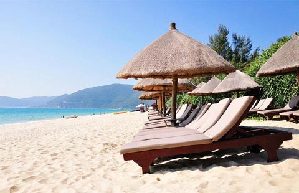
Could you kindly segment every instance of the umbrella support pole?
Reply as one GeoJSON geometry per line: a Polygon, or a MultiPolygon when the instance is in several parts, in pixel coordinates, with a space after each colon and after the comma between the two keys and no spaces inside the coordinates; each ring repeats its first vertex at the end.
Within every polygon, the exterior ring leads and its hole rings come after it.
{"type": "Polygon", "coordinates": [[[171,115],[171,119],[173,120],[171,124],[173,126],[177,125],[176,124],[176,108],[177,94],[178,78],[176,77],[174,77],[172,81],[173,81],[172,97],[172,104],[171,115]]]}
{"type": "Polygon", "coordinates": [[[163,112],[163,116],[166,116],[166,111],[165,98],[165,87],[163,86],[162,96],[163,106],[162,108],[163,112]]]}
{"type": "Polygon", "coordinates": [[[162,112],[163,104],[163,100],[162,93],[160,93],[160,110],[159,110],[161,114],[162,116],[163,114],[163,110],[162,112]]]}

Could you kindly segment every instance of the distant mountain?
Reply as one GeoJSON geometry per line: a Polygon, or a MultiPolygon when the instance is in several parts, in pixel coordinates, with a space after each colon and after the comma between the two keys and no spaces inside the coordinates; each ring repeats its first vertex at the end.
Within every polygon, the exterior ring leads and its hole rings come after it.
{"type": "Polygon", "coordinates": [[[24,98],[20,99],[9,97],[4,96],[0,96],[0,107],[4,107],[8,108],[13,107],[35,107],[76,108],[133,108],[141,102],[138,97],[140,93],[132,89],[132,85],[116,84],[108,85],[84,89],[71,94],[67,94],[55,97],[36,97],[24,98]]]}
{"type": "Polygon", "coordinates": [[[42,96],[25,98],[19,98],[21,99],[4,96],[0,96],[0,107],[10,108],[13,107],[35,107],[46,106],[48,102],[54,99],[55,97],[42,96]]]}
{"type": "Polygon", "coordinates": [[[116,84],[108,85],[84,89],[68,95],[59,96],[52,100],[47,103],[48,108],[49,107],[72,108],[133,108],[141,102],[138,98],[140,93],[132,89],[132,85],[116,84]]]}

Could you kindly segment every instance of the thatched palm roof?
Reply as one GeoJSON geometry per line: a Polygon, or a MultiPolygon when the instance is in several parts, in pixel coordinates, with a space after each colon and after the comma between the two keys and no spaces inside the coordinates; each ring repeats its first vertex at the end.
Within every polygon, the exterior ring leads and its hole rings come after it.
{"type": "MultiPolygon", "coordinates": [[[[164,88],[164,91],[171,91],[173,87],[172,80],[168,79],[159,79],[149,78],[146,78],[139,80],[137,83],[133,88],[134,90],[145,91],[163,91],[164,88]]],[[[186,79],[179,79],[178,82],[178,91],[184,92],[192,90],[194,88],[192,84],[186,79]]]]}
{"type": "Polygon", "coordinates": [[[144,100],[154,100],[158,98],[160,98],[158,97],[162,94],[159,92],[142,92],[142,93],[139,97],[139,99],[144,100]]]}
{"type": "Polygon", "coordinates": [[[236,71],[231,73],[227,75],[224,79],[213,91],[213,93],[221,93],[235,91],[239,91],[251,89],[261,87],[261,86],[254,81],[250,76],[238,70],[236,71]]]}
{"type": "Polygon", "coordinates": [[[214,77],[209,80],[209,81],[199,88],[197,88],[194,90],[192,92],[193,95],[208,95],[212,94],[213,90],[220,84],[221,80],[220,80],[216,77],[214,77]]]}
{"type": "Polygon", "coordinates": [[[195,89],[190,92],[188,92],[188,94],[193,95],[198,95],[196,94],[199,89],[205,84],[207,83],[204,82],[202,82],[198,84],[195,89]]]}
{"type": "Polygon", "coordinates": [[[260,69],[257,74],[257,76],[262,76],[280,74],[288,73],[293,72],[298,72],[299,70],[299,34],[295,33],[292,37],[293,38],[286,43],[272,55],[272,56],[260,69]]]}
{"type": "Polygon", "coordinates": [[[117,75],[117,78],[170,78],[175,77],[182,78],[193,77],[198,75],[215,74],[222,72],[231,72],[235,70],[231,64],[209,47],[180,32],[175,28],[175,24],[172,22],[170,30],[144,49],[137,53],[133,59],[127,63],[117,75]]]}

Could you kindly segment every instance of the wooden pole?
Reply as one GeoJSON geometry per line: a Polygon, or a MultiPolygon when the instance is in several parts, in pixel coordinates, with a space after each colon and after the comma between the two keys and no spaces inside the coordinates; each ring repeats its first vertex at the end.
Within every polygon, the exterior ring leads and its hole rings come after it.
{"type": "Polygon", "coordinates": [[[162,111],[163,107],[163,100],[162,93],[160,93],[160,112],[163,116],[163,111],[162,113],[163,109],[162,111]]]}
{"type": "Polygon", "coordinates": [[[166,116],[166,111],[165,98],[165,86],[163,86],[162,96],[163,104],[163,116],[166,116]]]}
{"type": "Polygon", "coordinates": [[[176,103],[177,99],[176,101],[177,93],[178,79],[177,77],[173,77],[173,81],[172,79],[173,83],[172,96],[172,110],[171,108],[172,113],[171,116],[172,120],[175,120],[173,121],[172,122],[172,126],[173,126],[177,125],[174,123],[176,123],[175,118],[176,120],[176,103]]]}
{"type": "Polygon", "coordinates": [[[161,112],[161,95],[159,94],[157,106],[159,113],[161,112]]]}

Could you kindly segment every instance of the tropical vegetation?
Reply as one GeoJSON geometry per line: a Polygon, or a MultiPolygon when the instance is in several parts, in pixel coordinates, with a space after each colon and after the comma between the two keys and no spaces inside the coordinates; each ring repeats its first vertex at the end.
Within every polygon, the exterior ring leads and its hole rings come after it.
{"type": "MultiPolygon", "coordinates": [[[[268,77],[256,77],[256,73],[260,68],[282,45],[287,42],[291,37],[287,36],[280,38],[267,49],[263,50],[260,53],[259,48],[253,49],[252,42],[250,38],[242,35],[238,35],[237,33],[233,33],[231,37],[232,43],[229,42],[229,29],[224,26],[225,25],[220,25],[216,34],[210,36],[208,45],[232,64],[238,69],[246,73],[255,79],[256,82],[263,86],[262,98],[270,97],[274,98],[273,107],[281,107],[285,105],[290,98],[298,93],[298,87],[296,81],[296,75],[294,74],[281,75],[268,77]]],[[[201,102],[205,103],[214,101],[216,97],[220,98],[227,95],[213,96],[215,97],[207,96],[201,97],[191,96],[187,94],[180,94],[177,99],[179,104],[186,103],[199,104],[197,103],[201,102]]],[[[192,79],[191,82],[195,85],[203,81],[206,82],[211,78],[209,77],[198,77],[192,79]]],[[[216,77],[223,79],[226,75],[219,75],[216,77]]],[[[167,102],[170,104],[170,101],[167,102]]]]}

